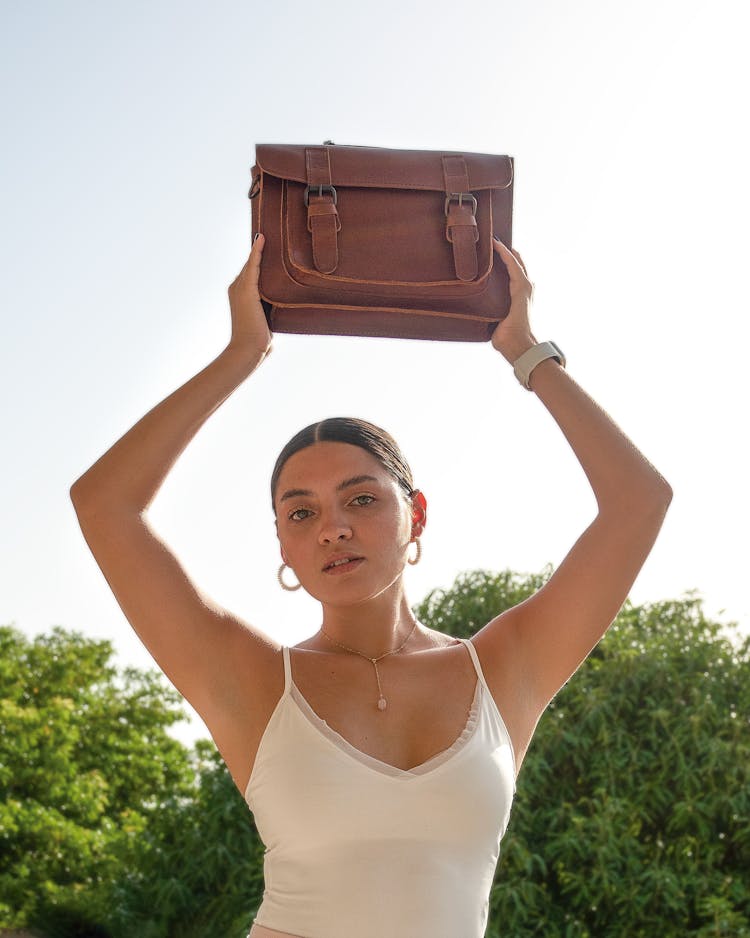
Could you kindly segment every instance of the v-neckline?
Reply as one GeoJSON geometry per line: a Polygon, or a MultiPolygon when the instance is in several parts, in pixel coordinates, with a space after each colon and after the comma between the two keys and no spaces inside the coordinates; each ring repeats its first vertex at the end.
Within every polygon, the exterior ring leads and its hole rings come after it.
{"type": "Polygon", "coordinates": [[[473,699],[467,720],[461,732],[450,746],[421,763],[408,769],[404,769],[379,759],[357,748],[317,714],[290,675],[290,690],[289,695],[299,710],[312,726],[337,749],[357,762],[385,775],[393,777],[418,778],[431,774],[447,763],[467,746],[474,734],[478,723],[483,685],[478,674],[473,699]]]}

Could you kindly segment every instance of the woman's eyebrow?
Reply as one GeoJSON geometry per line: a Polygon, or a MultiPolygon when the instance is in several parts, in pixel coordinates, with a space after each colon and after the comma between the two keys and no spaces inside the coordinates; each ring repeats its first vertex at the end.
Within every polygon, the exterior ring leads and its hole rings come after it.
{"type": "MultiPolygon", "coordinates": [[[[349,487],[367,482],[373,482],[377,483],[378,479],[370,475],[362,474],[350,478],[343,481],[336,486],[336,491],[341,491],[349,487]]],[[[314,493],[310,490],[298,489],[289,489],[280,497],[279,501],[282,502],[291,498],[300,497],[313,497],[314,493]]]]}
{"type": "Polygon", "coordinates": [[[341,491],[345,488],[361,484],[365,482],[373,482],[377,483],[378,479],[370,475],[362,474],[343,481],[337,486],[336,490],[341,491]]]}
{"type": "Polygon", "coordinates": [[[312,496],[312,492],[308,490],[298,489],[292,489],[287,491],[280,497],[279,501],[282,502],[289,499],[299,497],[308,497],[312,496]]]}

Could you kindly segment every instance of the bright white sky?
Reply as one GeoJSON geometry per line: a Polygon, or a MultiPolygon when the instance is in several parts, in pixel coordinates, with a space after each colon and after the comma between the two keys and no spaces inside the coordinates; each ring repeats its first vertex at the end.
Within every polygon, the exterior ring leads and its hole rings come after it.
{"type": "MultiPolygon", "coordinates": [[[[515,241],[536,284],[534,331],[565,349],[571,374],[606,408],[671,483],[676,494],[665,528],[631,594],[636,602],[677,597],[698,588],[709,612],[750,627],[747,591],[747,495],[748,227],[747,54],[740,2],[477,2],[255,2],[39,0],[33,4],[0,4],[2,338],[0,352],[3,405],[0,576],[0,619],[34,635],[56,624],[115,641],[119,663],[152,664],[131,632],[82,540],[67,496],[70,483],[144,412],[207,363],[228,339],[227,287],[247,257],[250,227],[247,193],[256,142],[323,143],[507,153],[516,157],[515,241]]],[[[431,505],[422,563],[408,573],[412,602],[471,568],[535,571],[560,560],[592,516],[593,498],[572,454],[540,402],[518,386],[507,363],[487,345],[278,335],[272,357],[210,421],[176,467],[153,510],[158,525],[204,590],[282,642],[293,644],[319,628],[318,605],[303,595],[280,592],[268,482],[277,451],[297,429],[323,416],[356,414],[386,426],[400,442],[431,505]]]]}

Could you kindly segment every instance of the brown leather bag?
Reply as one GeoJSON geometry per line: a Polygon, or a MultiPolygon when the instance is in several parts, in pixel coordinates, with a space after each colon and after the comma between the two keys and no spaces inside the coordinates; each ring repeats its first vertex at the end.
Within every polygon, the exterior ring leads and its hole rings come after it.
{"type": "Polygon", "coordinates": [[[260,230],[265,238],[259,289],[272,332],[349,335],[470,341],[487,341],[510,306],[507,271],[492,246],[493,235],[511,246],[513,159],[508,156],[452,151],[418,151],[335,145],[329,141],[321,146],[258,144],[251,188],[253,235],[260,230]]]}

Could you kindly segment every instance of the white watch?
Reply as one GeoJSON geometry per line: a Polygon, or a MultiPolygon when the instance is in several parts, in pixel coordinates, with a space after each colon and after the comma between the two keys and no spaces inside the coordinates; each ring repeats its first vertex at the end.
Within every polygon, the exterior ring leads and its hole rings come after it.
{"type": "Polygon", "coordinates": [[[566,359],[562,351],[554,342],[547,341],[535,345],[520,356],[513,364],[514,372],[517,379],[527,390],[531,390],[529,383],[531,373],[536,366],[546,359],[555,358],[563,369],[566,365],[566,359]]]}

